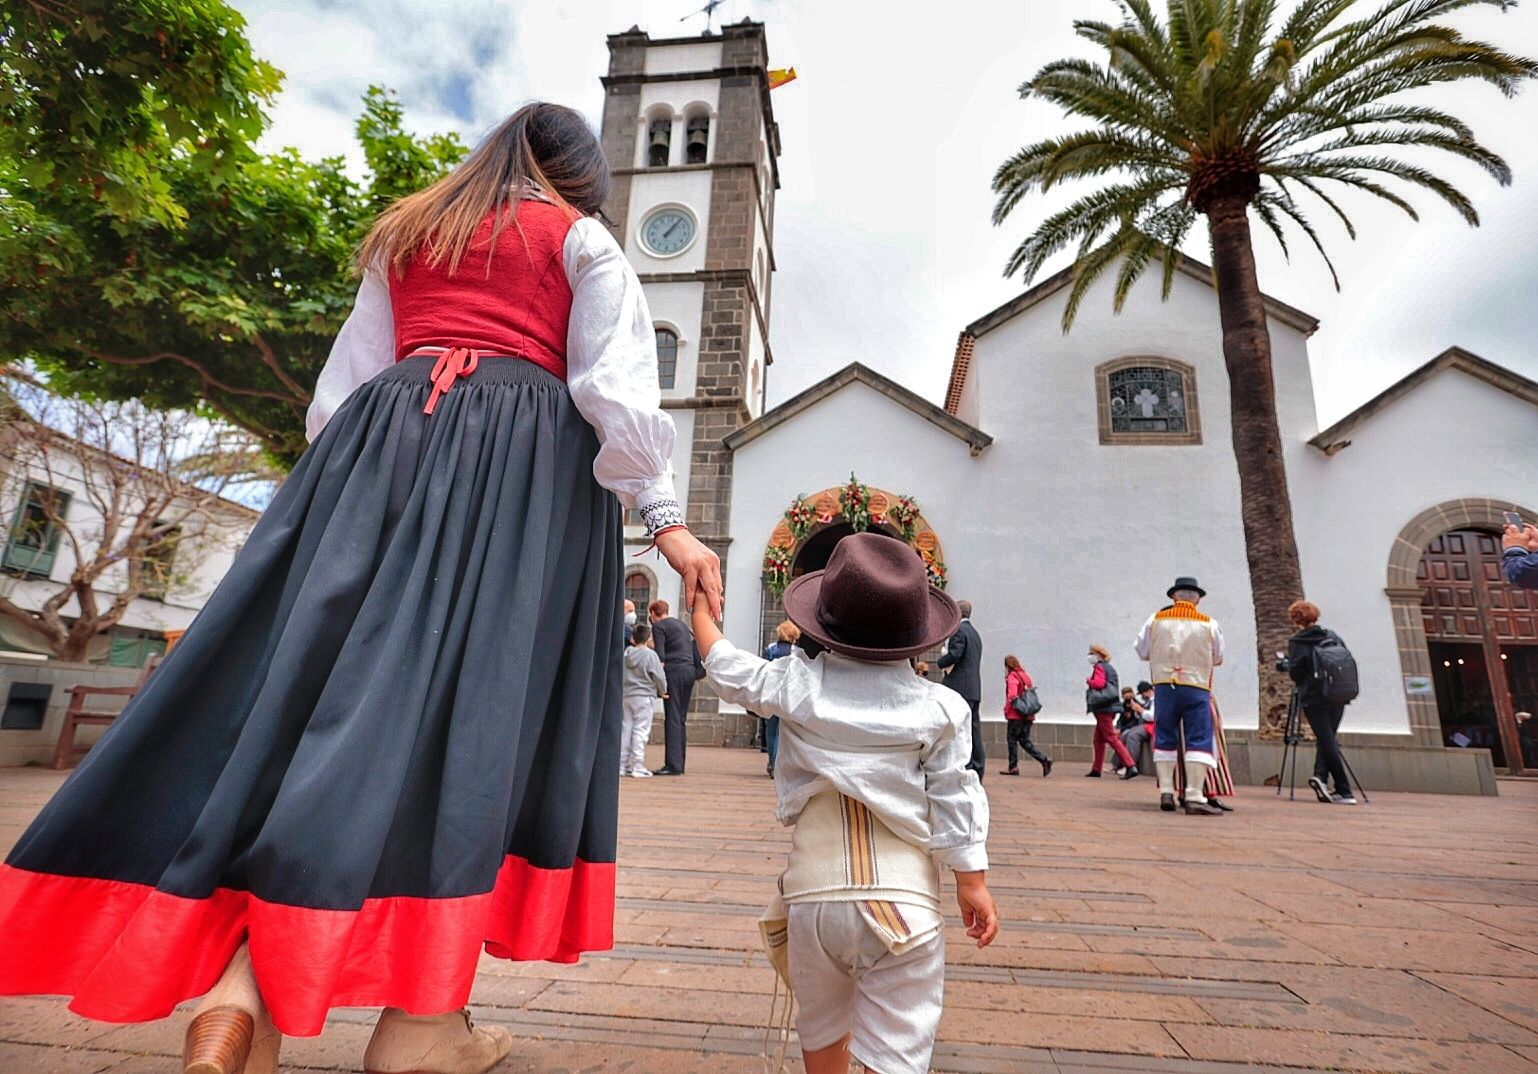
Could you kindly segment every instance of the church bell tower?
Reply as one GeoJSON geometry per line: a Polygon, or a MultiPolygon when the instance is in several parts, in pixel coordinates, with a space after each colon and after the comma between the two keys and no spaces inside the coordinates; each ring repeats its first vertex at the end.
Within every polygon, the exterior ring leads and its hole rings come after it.
{"type": "MultiPolygon", "coordinates": [[[[610,36],[601,137],[614,182],[604,213],[642,282],[655,325],[663,401],[679,429],[673,466],[688,525],[726,564],[730,541],[731,456],[722,439],[763,412],[767,366],[773,361],[768,340],[770,278],[774,268],[772,241],[779,135],[771,110],[764,25],[747,20],[698,37],[654,39],[638,28],[610,36]]],[[[668,600],[676,611],[682,604],[678,580],[627,560],[626,594],[635,600],[649,584],[651,596],[668,600]]],[[[638,517],[627,516],[626,546],[646,544],[638,517]]]]}

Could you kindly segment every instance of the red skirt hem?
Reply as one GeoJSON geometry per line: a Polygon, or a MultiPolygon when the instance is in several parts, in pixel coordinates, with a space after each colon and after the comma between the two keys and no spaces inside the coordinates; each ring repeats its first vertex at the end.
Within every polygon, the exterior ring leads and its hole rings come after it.
{"type": "Polygon", "coordinates": [[[612,949],[615,864],[578,861],[569,869],[542,869],[509,855],[489,893],[449,898],[393,897],[368,899],[356,910],[329,910],[270,903],[245,892],[221,888],[202,900],[171,895],[144,884],[40,873],[0,864],[0,995],[67,995],[76,1014],[107,1022],[143,1022],[168,1016],[178,1003],[208,992],[243,939],[247,939],[258,984],[278,1030],[289,1036],[315,1036],[332,1006],[396,1006],[417,1014],[443,1013],[467,1004],[481,950],[507,960],[575,962],[582,952],[612,949]]]}

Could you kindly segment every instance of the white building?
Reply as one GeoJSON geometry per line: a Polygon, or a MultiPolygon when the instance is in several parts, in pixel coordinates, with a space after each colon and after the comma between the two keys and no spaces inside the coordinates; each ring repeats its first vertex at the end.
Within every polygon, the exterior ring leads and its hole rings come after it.
{"type": "MultiPolygon", "coordinates": [[[[1002,656],[1016,653],[1037,678],[1045,705],[1038,736],[1065,758],[1085,751],[1091,724],[1081,709],[1086,646],[1097,641],[1111,648],[1126,684],[1140,678],[1131,640],[1177,574],[1199,575],[1230,644],[1217,688],[1241,780],[1275,771],[1275,745],[1245,740],[1258,721],[1256,647],[1216,296],[1206,267],[1187,261],[1167,302],[1153,281],[1135,288],[1121,315],[1113,315],[1108,282],[1087,296],[1071,334],[1059,329],[1068,276],[1060,274],[979,319],[962,332],[945,405],[941,408],[857,363],[765,413],[779,128],[774,122],[763,27],[745,20],[710,36],[654,40],[637,28],[611,37],[602,138],[616,180],[607,213],[644,283],[657,328],[664,401],[679,422],[675,472],[690,527],[723,556],[728,582],[727,633],[741,646],[761,645],[780,614],[765,562],[795,573],[819,567],[847,525],[835,495],[851,474],[882,495],[881,508],[911,495],[922,509],[913,540],[946,568],[951,592],[973,599],[987,654],[985,718],[1002,723],[1002,656]],[[796,497],[823,498],[825,520],[802,535],[781,524],[796,497]]],[[[1493,791],[1492,768],[1523,765],[1514,712],[1538,709],[1538,602],[1496,581],[1493,539],[1503,508],[1538,518],[1538,469],[1533,462],[1538,384],[1453,348],[1328,430],[1319,431],[1307,351],[1314,318],[1268,298],[1278,409],[1307,594],[1351,645],[1361,665],[1364,692],[1349,714],[1347,743],[1367,784],[1493,791]]],[[[745,743],[754,722],[701,693],[690,737],[745,743]]],[[[659,595],[678,605],[678,581],[631,559],[625,589],[640,604],[659,595]]]]}
{"type": "MultiPolygon", "coordinates": [[[[77,565],[75,541],[87,558],[98,555],[106,516],[97,502],[113,484],[106,471],[125,462],[78,442],[50,455],[51,464],[45,471],[29,455],[19,458],[7,451],[0,440],[0,596],[25,610],[36,611],[68,582],[77,565]],[[64,527],[52,524],[42,503],[48,497],[65,519],[64,527]],[[98,470],[95,476],[83,472],[86,464],[98,470]]],[[[188,516],[173,552],[156,560],[158,583],[131,601],[118,624],[93,642],[87,659],[117,667],[140,667],[150,655],[165,650],[167,633],[184,631],[221,580],[259,516],[257,511],[233,501],[188,489],[200,505],[190,513],[174,500],[166,506],[166,517],[188,516]]],[[[48,639],[11,617],[0,615],[0,653],[49,654],[48,639]]],[[[126,585],[126,564],[108,567],[95,590],[99,606],[105,609],[126,585]]],[[[79,615],[78,601],[72,597],[59,611],[68,619],[79,615]]],[[[120,524],[129,519],[124,511],[115,520],[120,524]]]]}

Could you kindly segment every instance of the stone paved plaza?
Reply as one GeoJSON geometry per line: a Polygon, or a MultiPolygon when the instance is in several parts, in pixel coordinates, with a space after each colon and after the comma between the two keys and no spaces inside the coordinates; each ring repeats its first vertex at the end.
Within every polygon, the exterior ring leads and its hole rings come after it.
{"type": "MultiPolygon", "coordinates": [[[[1336,1070],[1398,1074],[1538,1072],[1538,783],[1504,781],[1499,799],[1381,794],[1356,809],[1280,800],[1267,788],[1241,788],[1235,815],[1212,819],[1158,813],[1151,779],[1085,781],[1078,766],[1061,765],[1052,779],[987,777],[993,812],[991,883],[1005,924],[996,945],[980,953],[952,928],[945,1018],[933,1069],[958,1074],[1086,1074],[1141,1071],[1186,1074],[1336,1070]]],[[[772,790],[757,752],[696,749],[684,780],[627,780],[623,789],[617,948],[573,966],[513,965],[484,958],[476,996],[478,1018],[512,1026],[519,1043],[499,1072],[678,1071],[756,1074],[773,977],[756,949],[755,917],[768,896],[788,841],[772,819],[772,790]]],[[[161,1074],[175,1071],[186,1010],[164,1023],[121,1027],[78,1020],[56,999],[0,999],[0,1074],[161,1074]]],[[[359,1070],[371,1012],[341,1009],[321,1037],[286,1044],[284,1070],[359,1070]]],[[[0,769],[0,845],[7,847],[60,781],[59,774],[35,769],[0,769]]]]}

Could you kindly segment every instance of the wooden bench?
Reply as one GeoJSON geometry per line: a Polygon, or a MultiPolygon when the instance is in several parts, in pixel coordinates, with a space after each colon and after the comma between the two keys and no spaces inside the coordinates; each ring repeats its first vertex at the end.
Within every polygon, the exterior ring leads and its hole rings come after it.
{"type": "Polygon", "coordinates": [[[149,675],[162,659],[162,654],[155,654],[147,660],[138,679],[133,685],[112,687],[81,684],[70,688],[70,702],[65,714],[54,754],[53,767],[57,770],[71,768],[89,751],[90,746],[75,746],[76,729],[81,726],[108,726],[117,718],[118,713],[93,712],[85,710],[86,699],[93,695],[131,697],[142,687],[149,675]]]}

